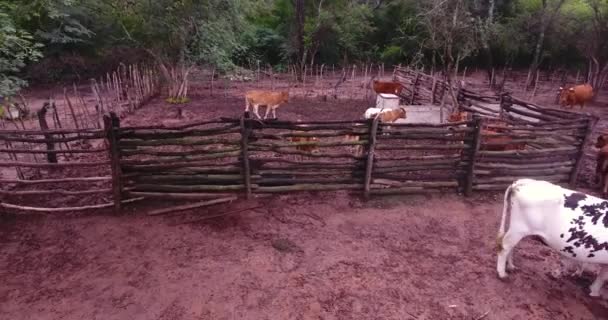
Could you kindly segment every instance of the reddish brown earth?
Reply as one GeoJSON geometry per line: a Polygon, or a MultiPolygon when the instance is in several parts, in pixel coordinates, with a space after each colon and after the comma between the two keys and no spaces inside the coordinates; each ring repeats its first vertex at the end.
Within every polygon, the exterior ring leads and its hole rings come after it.
{"type": "Polygon", "coordinates": [[[523,241],[514,254],[521,271],[511,274],[508,283],[496,278],[494,244],[501,206],[496,197],[481,195],[468,200],[452,194],[439,197],[411,196],[389,197],[363,203],[345,194],[303,194],[262,199],[167,217],[150,217],[135,213],[120,217],[99,215],[86,217],[3,217],[0,232],[0,319],[477,319],[485,315],[484,319],[608,319],[608,301],[588,297],[587,287],[593,277],[554,279],[547,273],[557,267],[557,254],[533,241],[523,241]],[[258,208],[222,218],[193,222],[197,217],[250,207],[258,208]]]}
{"type": "MultiPolygon", "coordinates": [[[[495,239],[502,206],[499,194],[480,194],[468,199],[452,194],[384,197],[362,202],[353,194],[320,192],[263,198],[159,217],[146,217],[145,212],[156,207],[155,202],[132,206],[129,213],[119,217],[103,213],[86,216],[40,216],[0,215],[0,319],[386,319],[608,319],[608,286],[604,288],[603,299],[589,298],[587,288],[594,276],[586,274],[581,278],[554,279],[548,274],[558,266],[557,254],[534,241],[524,240],[515,251],[515,261],[521,269],[504,282],[496,279],[495,239]],[[246,208],[254,208],[223,217],[198,221],[193,220],[246,208]]],[[[235,95],[209,97],[207,91],[194,87],[192,102],[182,107],[185,119],[175,119],[176,108],[157,100],[123,120],[124,125],[170,123],[223,116],[239,116],[245,106],[242,97],[235,95]]],[[[279,118],[295,120],[349,119],[360,118],[367,102],[297,97],[278,110],[279,118]]],[[[589,149],[581,179],[581,186],[588,190],[595,188],[592,179],[594,150],[589,149]]],[[[606,118],[606,98],[600,98],[588,111],[606,118]]],[[[608,122],[601,121],[600,129],[607,128],[608,122]]]]}

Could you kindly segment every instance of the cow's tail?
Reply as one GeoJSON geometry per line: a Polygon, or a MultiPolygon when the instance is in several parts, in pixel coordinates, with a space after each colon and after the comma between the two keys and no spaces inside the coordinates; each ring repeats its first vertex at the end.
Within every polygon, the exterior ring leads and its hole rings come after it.
{"type": "Polygon", "coordinates": [[[512,203],[512,196],[515,191],[515,183],[512,183],[507,189],[504,196],[504,201],[501,221],[496,241],[497,248],[498,252],[503,251],[503,238],[505,234],[506,222],[507,218],[511,215],[512,203]]]}

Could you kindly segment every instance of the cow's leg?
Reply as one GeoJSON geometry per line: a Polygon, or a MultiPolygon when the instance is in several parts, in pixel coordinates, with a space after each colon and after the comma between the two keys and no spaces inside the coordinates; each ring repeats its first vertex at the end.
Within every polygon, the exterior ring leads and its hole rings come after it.
{"type": "Polygon", "coordinates": [[[268,115],[271,108],[271,106],[269,105],[267,105],[266,110],[264,117],[264,121],[266,119],[268,115]]]}
{"type": "Polygon", "coordinates": [[[274,119],[277,119],[276,112],[276,108],[277,110],[278,106],[276,106],[272,108],[273,116],[274,119]]]}
{"type": "Polygon", "coordinates": [[[511,250],[507,257],[507,265],[506,267],[508,271],[513,271],[518,269],[515,265],[513,261],[513,254],[514,250],[511,250]]]}
{"type": "MultiPolygon", "coordinates": [[[[509,258],[510,255],[512,255],[512,251],[519,241],[528,234],[521,232],[513,232],[513,227],[504,235],[502,241],[502,249],[498,252],[497,263],[497,271],[499,278],[503,279],[507,277],[506,270],[508,260],[513,258],[509,258]]],[[[511,260],[511,266],[513,266],[511,260]]]]}
{"type": "Polygon", "coordinates": [[[594,282],[590,285],[589,290],[590,288],[590,296],[595,297],[599,297],[604,282],[608,280],[608,266],[604,265],[603,265],[597,277],[594,282]]]}
{"type": "Polygon", "coordinates": [[[257,119],[261,119],[261,116],[259,114],[259,104],[254,104],[253,106],[254,114],[259,118],[257,119]]]}

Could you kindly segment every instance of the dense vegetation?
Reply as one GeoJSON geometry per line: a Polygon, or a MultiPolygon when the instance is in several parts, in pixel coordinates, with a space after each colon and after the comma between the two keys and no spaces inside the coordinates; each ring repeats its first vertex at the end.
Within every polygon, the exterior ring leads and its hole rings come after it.
{"type": "Polygon", "coordinates": [[[114,67],[120,62],[148,60],[158,63],[163,74],[174,83],[171,96],[180,96],[180,86],[194,65],[212,66],[222,72],[233,70],[238,66],[248,68],[271,65],[277,70],[285,70],[287,65],[296,65],[301,73],[305,65],[322,64],[346,64],[365,62],[403,63],[451,71],[458,65],[474,65],[485,68],[508,66],[516,68],[545,69],[565,68],[586,70],[590,81],[596,85],[608,71],[608,0],[176,0],[0,0],[0,96],[11,96],[28,81],[47,82],[84,79],[114,67]]]}

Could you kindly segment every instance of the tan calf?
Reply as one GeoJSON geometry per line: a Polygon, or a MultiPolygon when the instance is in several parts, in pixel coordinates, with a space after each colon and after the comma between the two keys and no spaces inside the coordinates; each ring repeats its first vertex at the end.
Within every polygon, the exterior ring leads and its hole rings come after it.
{"type": "Polygon", "coordinates": [[[287,91],[283,91],[277,92],[278,91],[255,90],[251,90],[246,92],[246,105],[245,112],[249,111],[249,107],[253,105],[253,111],[260,120],[261,118],[258,112],[258,108],[263,105],[266,106],[266,111],[264,117],[265,120],[268,115],[270,110],[272,110],[274,119],[276,116],[276,110],[280,105],[284,103],[288,103],[289,98],[289,94],[287,91]]]}

